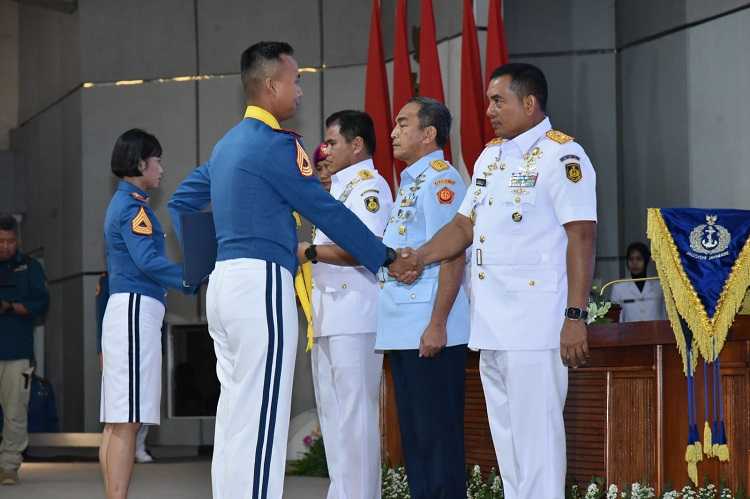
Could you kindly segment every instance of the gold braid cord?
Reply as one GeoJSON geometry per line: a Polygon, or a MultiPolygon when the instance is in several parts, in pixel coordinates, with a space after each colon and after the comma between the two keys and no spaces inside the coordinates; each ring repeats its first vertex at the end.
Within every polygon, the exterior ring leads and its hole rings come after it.
{"type": "MultiPolygon", "coordinates": [[[[737,258],[722,291],[713,317],[709,318],[702,303],[682,266],[679,252],[659,209],[649,208],[648,213],[647,233],[652,245],[652,255],[662,281],[667,311],[683,360],[685,372],[687,372],[684,338],[678,314],[683,317],[693,333],[693,343],[707,362],[713,362],[719,355],[723,347],[729,330],[737,313],[741,307],[745,293],[750,283],[750,237],[746,241],[737,258]]],[[[698,355],[693,355],[695,362],[698,355]]]]}

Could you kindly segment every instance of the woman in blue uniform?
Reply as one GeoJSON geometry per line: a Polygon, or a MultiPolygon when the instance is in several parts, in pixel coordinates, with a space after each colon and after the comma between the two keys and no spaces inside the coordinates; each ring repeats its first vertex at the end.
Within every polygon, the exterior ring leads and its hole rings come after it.
{"type": "Polygon", "coordinates": [[[121,134],[114,147],[111,162],[112,172],[121,179],[107,210],[104,227],[110,294],[102,323],[102,345],[103,361],[101,407],[101,421],[105,423],[99,455],[108,499],[126,498],[133,465],[136,434],[141,424],[158,425],[160,421],[161,373],[161,330],[165,309],[166,288],[184,290],[181,268],[165,257],[164,233],[148,202],[148,191],[159,187],[163,171],[161,160],[162,149],[156,137],[141,130],[133,129],[121,134]]]}

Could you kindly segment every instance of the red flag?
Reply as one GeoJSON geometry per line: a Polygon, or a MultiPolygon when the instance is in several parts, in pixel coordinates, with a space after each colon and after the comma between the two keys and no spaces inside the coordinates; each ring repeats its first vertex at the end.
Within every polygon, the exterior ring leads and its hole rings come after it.
{"type": "Polygon", "coordinates": [[[472,0],[464,0],[461,63],[461,147],[464,163],[469,174],[473,174],[473,166],[484,146],[483,134],[484,120],[484,95],[476,27],[473,12],[472,0]]]}
{"type": "MultiPolygon", "coordinates": [[[[485,89],[488,84],[493,71],[502,65],[508,63],[509,57],[505,35],[503,18],[501,14],[502,10],[502,0],[489,0],[489,5],[486,48],[485,83],[485,89]]],[[[488,141],[495,137],[494,132],[485,114],[484,140],[488,141]]],[[[485,110],[488,103],[484,94],[485,110]]]]}
{"type": "MultiPolygon", "coordinates": [[[[433,10],[432,0],[421,0],[420,13],[421,17],[420,22],[419,62],[420,72],[419,95],[433,98],[444,104],[445,103],[440,64],[437,48],[436,31],[433,10]]],[[[451,162],[451,152],[450,143],[449,141],[444,150],[446,158],[451,162]]]]}
{"type": "Polygon", "coordinates": [[[390,104],[382,41],[379,0],[373,0],[369,41],[368,58],[366,73],[365,110],[373,119],[376,138],[376,150],[373,160],[377,169],[387,182],[393,191],[393,160],[390,134],[392,127],[392,121],[390,113],[390,104]]]}
{"type": "MultiPolygon", "coordinates": [[[[408,43],[408,37],[406,13],[406,0],[398,0],[396,10],[396,14],[394,30],[395,34],[394,47],[393,86],[393,112],[392,116],[396,116],[401,109],[413,95],[413,86],[408,43]]],[[[399,177],[401,172],[405,167],[405,163],[401,161],[395,161],[396,173],[399,177]]]]}

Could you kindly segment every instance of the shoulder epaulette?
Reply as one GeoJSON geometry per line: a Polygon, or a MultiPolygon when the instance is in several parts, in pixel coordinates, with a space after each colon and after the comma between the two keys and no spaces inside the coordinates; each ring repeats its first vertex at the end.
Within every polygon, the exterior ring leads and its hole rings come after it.
{"type": "Polygon", "coordinates": [[[357,176],[362,180],[368,180],[374,178],[374,177],[371,171],[364,169],[359,171],[358,170],[357,176]]]}
{"type": "Polygon", "coordinates": [[[445,170],[449,168],[449,167],[448,163],[442,160],[434,160],[430,162],[430,166],[436,171],[440,172],[445,170]]]}
{"type": "Polygon", "coordinates": [[[560,144],[564,144],[570,142],[574,140],[574,137],[568,135],[562,132],[555,130],[550,130],[545,134],[548,138],[560,144]]]}
{"type": "Polygon", "coordinates": [[[498,137],[491,140],[485,144],[485,147],[488,147],[494,145],[501,144],[506,141],[506,139],[498,137]]]}
{"type": "Polygon", "coordinates": [[[148,201],[148,198],[144,196],[137,192],[131,192],[131,197],[132,197],[136,200],[144,203],[148,201]]]}
{"type": "Polygon", "coordinates": [[[296,139],[301,139],[302,135],[292,130],[279,128],[280,129],[273,129],[274,131],[291,135],[296,139]]]}

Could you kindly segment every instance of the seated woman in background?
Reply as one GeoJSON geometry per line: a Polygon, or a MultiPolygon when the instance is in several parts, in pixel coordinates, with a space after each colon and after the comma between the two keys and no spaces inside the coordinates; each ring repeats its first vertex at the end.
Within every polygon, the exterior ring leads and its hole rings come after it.
{"type": "MultiPolygon", "coordinates": [[[[621,306],[620,322],[630,322],[656,320],[665,320],[666,316],[663,293],[659,280],[651,280],[647,281],[617,283],[612,286],[611,301],[621,306]]],[[[634,242],[628,246],[626,255],[628,268],[633,279],[647,277],[648,266],[651,259],[650,250],[643,242],[634,242]]]]}

